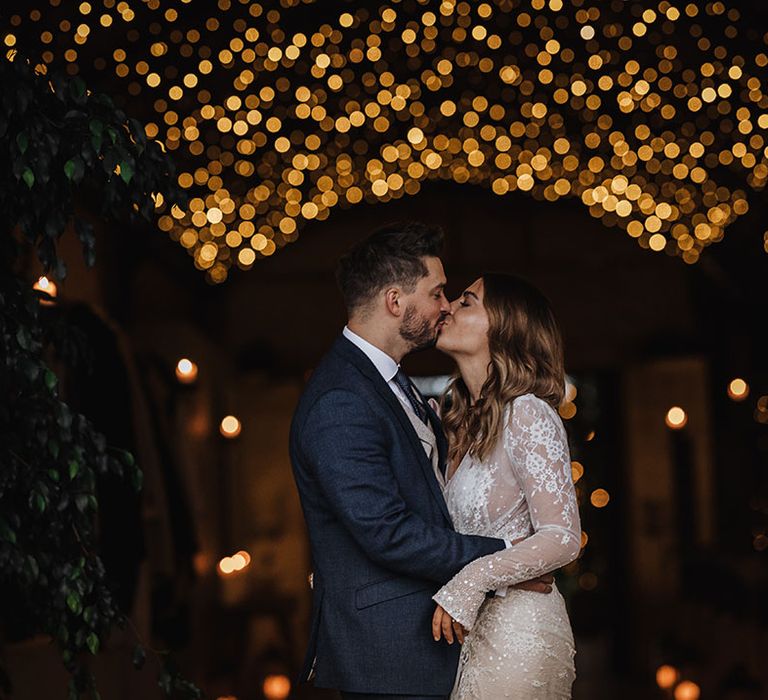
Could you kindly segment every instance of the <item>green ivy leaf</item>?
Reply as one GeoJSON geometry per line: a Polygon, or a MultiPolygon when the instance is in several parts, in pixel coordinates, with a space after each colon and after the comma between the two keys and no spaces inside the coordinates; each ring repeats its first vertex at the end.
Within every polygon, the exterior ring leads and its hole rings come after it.
{"type": "Polygon", "coordinates": [[[75,614],[79,614],[81,610],[81,603],[80,598],[76,592],[70,592],[66,599],[67,607],[75,614]]]}
{"type": "Polygon", "coordinates": [[[70,460],[68,465],[69,469],[69,478],[74,479],[77,475],[79,473],[80,465],[76,460],[70,460]]]}
{"type": "Polygon", "coordinates": [[[47,369],[45,373],[45,383],[47,388],[52,391],[56,387],[58,380],[54,372],[49,369],[47,369]]]}
{"type": "Polygon", "coordinates": [[[122,161],[120,164],[120,177],[126,184],[130,184],[132,178],[134,174],[133,166],[127,161],[122,161]]]}
{"type": "Polygon", "coordinates": [[[49,469],[47,473],[50,479],[55,482],[59,482],[60,478],[60,476],[57,470],[53,469],[49,469]]]}
{"type": "Polygon", "coordinates": [[[81,513],[85,512],[88,506],[89,502],[88,496],[84,494],[78,494],[75,498],[75,503],[76,507],[81,513]]]}
{"type": "Polygon", "coordinates": [[[31,190],[35,182],[35,176],[32,170],[28,167],[22,172],[22,177],[24,181],[31,190]]]}
{"type": "Polygon", "coordinates": [[[39,493],[34,493],[34,505],[36,509],[39,513],[43,513],[45,510],[47,505],[47,501],[43,495],[39,493]]]}
{"type": "Polygon", "coordinates": [[[93,655],[97,654],[99,647],[99,640],[96,634],[92,632],[88,635],[87,640],[87,644],[88,648],[93,655]]]}
{"type": "Polygon", "coordinates": [[[38,580],[40,572],[39,567],[36,558],[28,554],[27,559],[27,567],[31,576],[32,580],[38,580]]]}
{"type": "Polygon", "coordinates": [[[92,119],[89,123],[89,129],[91,134],[101,136],[104,130],[104,124],[98,119],[92,119]]]}
{"type": "Polygon", "coordinates": [[[75,170],[75,166],[73,161],[69,158],[64,165],[64,171],[66,176],[68,180],[72,181],[74,174],[75,170]]]}
{"type": "Polygon", "coordinates": [[[25,132],[23,131],[18,134],[16,138],[16,142],[19,148],[20,153],[23,154],[25,153],[28,147],[28,138],[25,132]]]}
{"type": "Polygon", "coordinates": [[[16,338],[19,345],[25,350],[29,350],[31,346],[31,338],[28,331],[25,327],[20,327],[16,334],[16,338]]]}
{"type": "Polygon", "coordinates": [[[12,544],[16,544],[17,540],[16,534],[5,519],[0,517],[0,538],[12,544]]]}

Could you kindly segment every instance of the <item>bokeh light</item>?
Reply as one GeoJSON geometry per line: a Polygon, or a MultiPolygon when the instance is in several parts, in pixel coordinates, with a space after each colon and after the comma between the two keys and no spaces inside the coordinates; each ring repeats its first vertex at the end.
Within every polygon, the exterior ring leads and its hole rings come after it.
{"type": "Polygon", "coordinates": [[[678,406],[674,406],[668,410],[665,420],[666,424],[670,429],[677,430],[684,428],[688,421],[688,417],[684,409],[678,406]]]}
{"type": "Polygon", "coordinates": [[[198,374],[198,368],[197,364],[187,358],[181,358],[176,365],[175,374],[180,383],[189,384],[193,383],[196,381],[198,374]]]}
{"type": "Polygon", "coordinates": [[[428,180],[480,185],[499,196],[520,191],[542,203],[571,198],[608,226],[622,229],[643,248],[696,263],[705,248],[722,240],[729,225],[749,211],[749,192],[761,192],[768,181],[765,132],[768,127],[768,97],[763,90],[767,34],[751,38],[749,16],[720,2],[688,1],[683,9],[663,0],[652,10],[639,1],[592,4],[534,1],[528,4],[447,2],[434,6],[357,4],[336,15],[298,23],[296,18],[311,0],[282,0],[276,3],[222,1],[207,20],[183,3],[177,10],[158,0],[136,5],[100,0],[84,15],[69,3],[41,2],[32,15],[13,15],[3,39],[9,58],[23,50],[44,74],[55,67],[109,86],[123,104],[146,105],[142,118],[146,134],[174,154],[181,166],[178,181],[191,197],[185,210],[157,201],[158,227],[184,248],[211,283],[224,282],[233,266],[246,270],[296,239],[307,222],[326,220],[335,208],[389,201],[417,194],[428,180]]]}
{"type": "Polygon", "coordinates": [[[240,435],[242,428],[241,422],[235,416],[229,415],[222,419],[220,426],[220,431],[221,435],[227,438],[234,438],[240,435]]]}
{"type": "Polygon", "coordinates": [[[749,397],[749,386],[746,381],[740,378],[735,378],[729,383],[727,392],[730,399],[734,401],[742,401],[749,397]]]}

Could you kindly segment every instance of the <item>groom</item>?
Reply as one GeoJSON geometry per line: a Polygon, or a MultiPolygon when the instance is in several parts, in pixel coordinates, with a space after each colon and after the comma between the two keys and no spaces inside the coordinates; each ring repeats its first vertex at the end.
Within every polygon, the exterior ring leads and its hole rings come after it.
{"type": "MultiPolygon", "coordinates": [[[[397,698],[403,700],[446,698],[454,685],[459,646],[435,641],[430,632],[435,605],[430,596],[470,561],[505,548],[505,541],[455,533],[442,493],[447,445],[437,416],[398,365],[407,353],[433,346],[450,308],[444,293],[446,281],[440,257],[444,237],[439,229],[414,222],[384,227],[354,247],[339,263],[338,279],[348,313],[348,325],[312,375],[293,418],[290,441],[291,459],[309,533],[314,568],[312,630],[302,678],[320,687],[339,689],[348,700],[397,698]]],[[[521,584],[525,589],[548,592],[547,580],[521,584]]]]}

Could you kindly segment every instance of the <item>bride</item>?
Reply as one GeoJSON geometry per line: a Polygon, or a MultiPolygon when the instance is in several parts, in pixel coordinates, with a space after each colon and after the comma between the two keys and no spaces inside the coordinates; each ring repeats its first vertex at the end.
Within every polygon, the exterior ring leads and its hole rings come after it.
{"type": "Polygon", "coordinates": [[[564,372],[561,339],[551,308],[541,293],[523,280],[507,274],[485,274],[468,288],[452,305],[436,347],[456,360],[459,372],[449,389],[450,407],[443,400],[442,421],[450,446],[445,496],[455,527],[461,533],[503,538],[512,545],[502,552],[473,561],[437,592],[433,628],[434,638],[466,638],[452,700],[513,698],[517,700],[570,698],[574,677],[574,641],[564,601],[556,586],[549,596],[507,587],[546,574],[574,560],[579,555],[581,531],[566,434],[556,409],[564,395],[564,372]],[[490,591],[499,591],[490,599],[485,595],[490,591]]]}

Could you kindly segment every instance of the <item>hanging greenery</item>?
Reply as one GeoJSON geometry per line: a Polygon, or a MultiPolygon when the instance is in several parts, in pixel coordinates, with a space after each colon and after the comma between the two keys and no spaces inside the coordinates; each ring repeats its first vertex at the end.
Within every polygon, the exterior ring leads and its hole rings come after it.
{"type": "MultiPolygon", "coordinates": [[[[23,275],[32,255],[38,258],[46,272],[61,280],[67,272],[57,253],[57,241],[71,227],[78,233],[87,263],[93,265],[95,244],[91,226],[79,219],[76,201],[99,202],[103,217],[139,216],[150,219],[159,200],[181,201],[172,163],[159,145],[146,139],[142,126],[115,107],[109,97],[88,91],[82,79],[39,74],[26,59],[14,54],[0,59],[0,163],[0,358],[0,584],[14,596],[13,607],[25,611],[31,630],[49,635],[58,645],[63,663],[71,674],[70,699],[86,693],[99,697],[86,660],[103,646],[112,628],[127,622],[106,585],[104,567],[97,554],[94,524],[99,506],[96,494],[97,477],[111,474],[124,480],[126,489],[141,489],[142,473],[129,452],[112,448],[87,418],[74,412],[59,398],[57,377],[44,360],[49,339],[41,296],[23,275]]],[[[158,682],[169,695],[177,691],[186,697],[200,697],[201,693],[165,663],[158,682]]],[[[140,643],[134,653],[134,666],[141,667],[146,654],[140,643]]]]}

